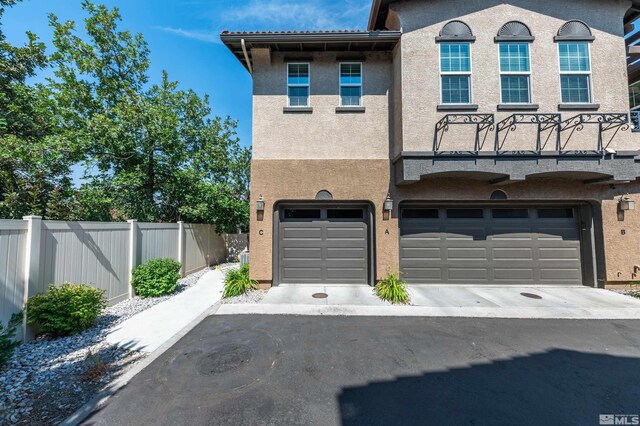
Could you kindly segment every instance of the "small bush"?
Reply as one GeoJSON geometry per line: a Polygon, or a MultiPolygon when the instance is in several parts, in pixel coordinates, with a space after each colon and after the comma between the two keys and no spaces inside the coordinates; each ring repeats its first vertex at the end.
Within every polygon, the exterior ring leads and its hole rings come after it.
{"type": "Polygon", "coordinates": [[[386,277],[379,281],[375,288],[375,294],[382,299],[390,302],[394,304],[409,304],[410,298],[407,289],[407,283],[400,279],[398,273],[388,273],[386,277]]]}
{"type": "Polygon", "coordinates": [[[12,315],[12,316],[5,328],[1,322],[0,325],[0,369],[2,369],[7,363],[11,357],[15,348],[19,345],[19,342],[15,340],[15,336],[17,328],[21,324],[23,316],[22,312],[12,315]]]}
{"type": "Polygon", "coordinates": [[[257,289],[257,281],[249,279],[249,265],[247,264],[241,266],[238,270],[229,270],[225,278],[223,298],[226,298],[243,295],[253,290],[257,289]]]}
{"type": "Polygon", "coordinates": [[[27,302],[27,318],[29,323],[38,325],[41,332],[49,334],[55,337],[71,335],[91,327],[100,313],[106,306],[104,290],[93,288],[84,284],[77,284],[65,283],[60,286],[50,285],[47,293],[33,296],[27,302]]]}
{"type": "Polygon", "coordinates": [[[177,281],[181,278],[180,274],[181,264],[175,260],[169,259],[154,259],[143,264],[134,269],[132,275],[132,285],[137,295],[142,298],[158,297],[173,293],[177,287],[177,281]]]}

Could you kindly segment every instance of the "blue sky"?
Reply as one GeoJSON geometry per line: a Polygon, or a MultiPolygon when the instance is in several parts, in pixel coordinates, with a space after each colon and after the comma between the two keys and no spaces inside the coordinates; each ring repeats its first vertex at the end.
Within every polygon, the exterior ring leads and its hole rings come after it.
{"type": "MultiPolygon", "coordinates": [[[[243,145],[248,146],[251,140],[251,79],[248,73],[219,40],[219,33],[223,30],[267,30],[362,29],[366,27],[371,0],[119,0],[94,1],[111,7],[118,6],[123,17],[122,27],[144,35],[151,48],[151,81],[159,81],[163,69],[167,70],[171,78],[180,82],[182,88],[191,88],[201,94],[210,94],[214,114],[233,118],[239,120],[238,134],[243,145]]],[[[6,11],[3,21],[3,28],[8,39],[15,44],[26,41],[25,31],[29,30],[35,33],[50,47],[51,31],[48,25],[48,13],[55,13],[62,21],[71,20],[81,23],[84,16],[80,0],[25,0],[6,11]]]]}

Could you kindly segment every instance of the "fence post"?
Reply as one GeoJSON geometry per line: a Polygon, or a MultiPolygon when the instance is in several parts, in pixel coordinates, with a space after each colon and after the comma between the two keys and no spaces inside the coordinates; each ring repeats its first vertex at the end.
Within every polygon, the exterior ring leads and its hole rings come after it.
{"type": "Polygon", "coordinates": [[[132,274],[133,270],[137,265],[138,238],[138,221],[134,219],[128,220],[129,226],[129,268],[128,282],[129,288],[129,297],[130,299],[134,297],[134,291],[132,285],[132,274]]]}
{"type": "MultiPolygon", "coordinates": [[[[38,216],[26,216],[22,218],[27,222],[27,237],[25,249],[24,270],[24,283],[23,306],[26,308],[27,302],[31,294],[35,293],[39,283],[40,275],[41,240],[42,228],[42,217],[38,216]]],[[[28,327],[26,311],[23,316],[22,331],[22,338],[24,342],[30,340],[34,337],[28,327]]]]}
{"type": "Polygon", "coordinates": [[[186,267],[185,263],[186,258],[185,237],[185,229],[183,221],[178,221],[178,260],[181,265],[180,273],[183,278],[186,273],[186,267]]]}

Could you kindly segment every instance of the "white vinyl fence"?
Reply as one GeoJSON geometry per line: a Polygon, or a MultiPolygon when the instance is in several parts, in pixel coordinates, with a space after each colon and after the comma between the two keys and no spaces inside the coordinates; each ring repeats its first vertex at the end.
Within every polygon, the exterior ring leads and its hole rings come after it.
{"type": "Polygon", "coordinates": [[[178,223],[174,224],[139,223],[135,220],[127,223],[45,221],[38,217],[27,217],[22,220],[0,220],[0,322],[6,324],[12,314],[20,311],[30,296],[47,291],[48,284],[60,284],[65,282],[84,283],[104,290],[109,304],[114,304],[133,296],[130,284],[130,271],[138,265],[154,258],[170,258],[181,262],[183,276],[238,256],[248,245],[248,234],[218,235],[212,225],[178,223]]]}

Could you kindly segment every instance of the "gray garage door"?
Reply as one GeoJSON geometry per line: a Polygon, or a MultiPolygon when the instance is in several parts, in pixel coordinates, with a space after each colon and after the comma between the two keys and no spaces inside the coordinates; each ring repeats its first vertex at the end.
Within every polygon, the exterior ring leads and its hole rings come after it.
{"type": "Polygon", "coordinates": [[[307,207],[280,208],[279,241],[279,282],[298,284],[312,283],[345,284],[368,284],[368,210],[360,207],[307,207]]]}
{"type": "Polygon", "coordinates": [[[409,283],[478,284],[556,284],[581,285],[582,281],[578,219],[578,209],[571,207],[516,207],[446,208],[408,207],[401,210],[400,264],[404,279],[409,283]]]}

